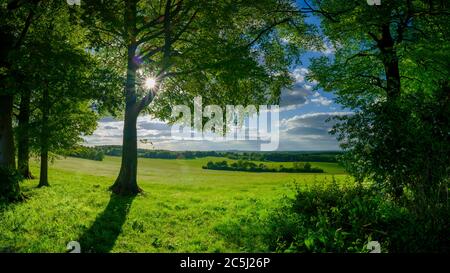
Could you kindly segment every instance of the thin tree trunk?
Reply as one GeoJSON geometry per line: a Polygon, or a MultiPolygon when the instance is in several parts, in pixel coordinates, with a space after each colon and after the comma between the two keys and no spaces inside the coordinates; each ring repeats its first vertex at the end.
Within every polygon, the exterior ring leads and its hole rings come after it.
{"type": "Polygon", "coordinates": [[[31,90],[23,90],[20,103],[20,112],[18,118],[18,168],[19,172],[24,178],[29,179],[34,179],[29,168],[29,130],[30,108],[31,90]]]}
{"type": "Polygon", "coordinates": [[[49,113],[50,109],[49,108],[49,92],[48,88],[44,88],[43,92],[42,105],[42,122],[41,126],[40,147],[41,150],[40,155],[41,162],[40,163],[40,178],[39,182],[38,187],[49,186],[48,177],[48,154],[49,136],[48,131],[49,113]]]}
{"type": "Polygon", "coordinates": [[[137,132],[136,127],[137,117],[139,113],[139,109],[137,103],[136,86],[136,72],[139,65],[135,63],[136,45],[136,15],[137,13],[135,0],[130,0],[126,2],[127,7],[124,16],[124,21],[128,35],[128,42],[129,40],[127,59],[127,80],[125,88],[126,100],[125,118],[124,123],[122,153],[122,160],[119,174],[111,189],[115,193],[123,195],[133,195],[142,191],[137,184],[137,132]]]}
{"type": "Polygon", "coordinates": [[[40,161],[40,178],[39,182],[38,187],[49,186],[48,177],[48,149],[43,147],[41,148],[40,161]]]}

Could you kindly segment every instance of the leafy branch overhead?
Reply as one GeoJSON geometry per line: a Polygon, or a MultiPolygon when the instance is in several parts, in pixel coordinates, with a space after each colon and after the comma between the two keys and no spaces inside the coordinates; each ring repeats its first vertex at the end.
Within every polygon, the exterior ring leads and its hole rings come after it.
{"type": "MultiPolygon", "coordinates": [[[[272,14],[271,9],[292,8],[291,1],[181,1],[109,1],[107,6],[100,1],[90,1],[83,6],[82,22],[88,26],[98,48],[109,46],[110,50],[117,50],[121,45],[119,54],[126,55],[128,51],[134,52],[134,59],[131,64],[133,69],[143,69],[161,82],[160,89],[171,92],[197,92],[214,78],[226,90],[221,93],[222,98],[233,97],[247,92],[231,93],[231,82],[244,81],[252,77],[254,84],[248,95],[248,103],[253,96],[266,99],[270,96],[276,99],[278,87],[289,85],[287,65],[297,59],[303,43],[307,42],[308,27],[303,24],[303,17],[296,13],[272,14]],[[291,42],[284,46],[278,42],[283,39],[291,42]],[[267,92],[266,96],[260,96],[260,92],[267,92]]],[[[153,99],[157,91],[153,90],[149,92],[141,91],[136,99],[136,107],[140,111],[147,107],[153,99]]]]}

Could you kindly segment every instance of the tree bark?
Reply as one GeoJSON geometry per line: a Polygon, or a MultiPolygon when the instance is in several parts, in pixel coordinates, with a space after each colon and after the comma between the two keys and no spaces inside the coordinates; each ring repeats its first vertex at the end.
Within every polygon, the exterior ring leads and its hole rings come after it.
{"type": "Polygon", "coordinates": [[[15,153],[13,133],[12,122],[13,99],[13,95],[0,95],[0,166],[15,168],[15,153]]]}
{"type": "Polygon", "coordinates": [[[49,186],[48,177],[48,149],[44,147],[41,147],[40,161],[40,178],[38,186],[39,187],[49,186]]]}
{"type": "Polygon", "coordinates": [[[111,188],[113,192],[123,195],[132,195],[141,192],[141,190],[137,184],[137,130],[136,125],[139,112],[137,108],[136,101],[137,100],[135,87],[136,73],[136,66],[134,65],[132,56],[134,56],[135,48],[130,46],[129,51],[129,56],[126,89],[126,104],[124,125],[123,134],[122,157],[120,172],[114,184],[111,188]]]}
{"type": "MultiPolygon", "coordinates": [[[[13,97],[12,95],[0,95],[0,168],[3,168],[15,170],[15,154],[12,121],[13,97]]],[[[2,170],[0,173],[0,198],[10,201],[16,201],[21,200],[22,196],[20,193],[20,187],[17,179],[11,179],[11,170],[2,170]]]]}
{"type": "Polygon", "coordinates": [[[29,179],[34,179],[34,178],[30,171],[29,166],[29,130],[30,108],[31,90],[27,89],[28,90],[23,90],[20,103],[20,112],[18,118],[18,133],[17,137],[18,141],[18,171],[24,178],[29,179]]]}
{"type": "Polygon", "coordinates": [[[40,178],[39,182],[38,187],[49,186],[48,177],[48,164],[49,136],[48,132],[49,112],[50,111],[49,106],[49,92],[48,88],[44,88],[43,92],[42,103],[42,119],[40,141],[40,178]]]}
{"type": "MultiPolygon", "coordinates": [[[[384,111],[387,117],[385,121],[385,126],[387,127],[385,140],[384,144],[388,147],[401,147],[402,143],[402,134],[401,125],[404,121],[404,117],[399,110],[398,104],[401,91],[401,80],[399,66],[399,58],[395,47],[396,45],[393,36],[392,36],[389,24],[387,24],[382,26],[381,33],[381,38],[378,42],[378,46],[380,50],[386,78],[386,103],[384,111]]],[[[403,192],[404,185],[398,180],[393,186],[393,196],[397,201],[403,196],[403,192]]]]}
{"type": "Polygon", "coordinates": [[[118,194],[125,195],[134,195],[142,191],[137,184],[137,132],[136,127],[137,117],[139,114],[139,109],[137,104],[136,83],[136,72],[138,68],[138,64],[135,62],[135,58],[137,46],[136,35],[136,17],[137,13],[136,0],[128,0],[126,3],[126,7],[124,15],[124,23],[127,35],[128,44],[127,63],[127,79],[125,89],[126,102],[125,115],[123,134],[122,157],[120,172],[115,182],[111,187],[112,191],[118,194]]]}
{"type": "Polygon", "coordinates": [[[381,38],[378,43],[380,50],[382,54],[382,59],[384,67],[386,77],[387,85],[387,97],[388,101],[395,100],[400,94],[400,87],[401,89],[400,79],[399,62],[394,40],[391,34],[389,25],[382,26],[382,34],[381,38]]]}
{"type": "Polygon", "coordinates": [[[111,188],[113,192],[123,195],[133,195],[138,193],[142,191],[137,184],[137,133],[136,129],[137,115],[135,112],[134,108],[130,109],[129,107],[126,108],[123,134],[122,157],[121,166],[119,174],[114,184],[111,188]]]}

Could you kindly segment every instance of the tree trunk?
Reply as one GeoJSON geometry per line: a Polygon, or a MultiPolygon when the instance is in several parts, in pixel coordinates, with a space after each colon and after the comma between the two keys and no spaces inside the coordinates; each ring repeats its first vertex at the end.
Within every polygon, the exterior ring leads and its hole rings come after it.
{"type": "Polygon", "coordinates": [[[137,104],[136,85],[136,72],[138,68],[138,64],[135,61],[136,47],[136,16],[137,12],[135,0],[130,0],[125,2],[127,6],[125,10],[124,19],[124,24],[127,31],[129,46],[128,44],[127,63],[127,79],[125,88],[126,102],[125,116],[123,134],[122,157],[120,172],[115,182],[111,187],[112,191],[118,194],[125,195],[134,195],[142,191],[137,184],[137,132],[136,127],[137,117],[139,113],[139,109],[137,104]]]}
{"type": "Polygon", "coordinates": [[[393,101],[397,99],[400,94],[400,87],[401,89],[400,79],[399,62],[397,52],[395,48],[395,43],[390,32],[389,24],[382,27],[382,36],[379,42],[379,47],[382,54],[382,59],[384,66],[387,84],[387,97],[388,101],[393,101]]]}
{"type": "Polygon", "coordinates": [[[13,95],[0,95],[0,166],[4,166],[8,167],[15,168],[15,153],[13,133],[12,123],[13,95]]]}
{"type": "Polygon", "coordinates": [[[48,149],[44,147],[41,147],[40,161],[40,178],[39,182],[38,187],[49,186],[48,177],[48,149]]]}
{"type": "Polygon", "coordinates": [[[111,188],[113,192],[123,195],[133,195],[138,193],[142,191],[137,184],[137,133],[136,129],[137,115],[135,112],[134,108],[130,109],[127,106],[125,116],[123,135],[122,158],[120,172],[114,184],[111,188]]]}
{"type": "Polygon", "coordinates": [[[49,134],[48,130],[49,114],[50,109],[49,108],[49,92],[48,88],[44,88],[43,92],[42,105],[42,119],[40,141],[40,161],[41,159],[40,166],[40,178],[39,182],[38,187],[49,186],[48,177],[48,166],[49,134]]]}
{"type": "MultiPolygon", "coordinates": [[[[15,154],[12,121],[13,97],[12,95],[0,95],[0,168],[15,169],[15,154]]],[[[9,177],[14,174],[9,170],[2,170],[0,173],[0,199],[11,201],[21,200],[22,196],[20,193],[19,180],[9,177]]]]}
{"type": "MultiPolygon", "coordinates": [[[[402,136],[403,132],[400,125],[404,123],[404,117],[401,112],[398,105],[401,92],[401,80],[399,66],[399,58],[395,46],[395,42],[391,33],[390,26],[387,24],[382,27],[382,31],[381,38],[378,42],[378,46],[381,52],[386,79],[386,96],[385,113],[387,117],[385,121],[385,126],[387,127],[385,139],[385,145],[388,147],[394,147],[398,150],[402,145],[402,136]]],[[[401,181],[396,181],[393,185],[392,193],[394,198],[398,201],[403,196],[404,190],[403,191],[404,185],[401,181]]],[[[397,162],[397,164],[401,164],[401,162],[397,162]]],[[[400,153],[398,158],[401,158],[400,153]]]]}
{"type": "Polygon", "coordinates": [[[24,178],[29,179],[34,179],[34,178],[30,171],[29,166],[29,130],[30,108],[31,90],[28,89],[23,91],[21,98],[20,105],[20,112],[18,118],[18,168],[19,172],[24,178]]]}

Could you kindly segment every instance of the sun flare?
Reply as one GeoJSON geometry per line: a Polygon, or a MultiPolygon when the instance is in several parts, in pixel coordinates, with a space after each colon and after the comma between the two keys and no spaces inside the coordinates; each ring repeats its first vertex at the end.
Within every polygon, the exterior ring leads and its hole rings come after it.
{"type": "Polygon", "coordinates": [[[156,79],[151,77],[147,78],[145,80],[145,87],[148,89],[153,89],[156,85],[156,79]]]}

